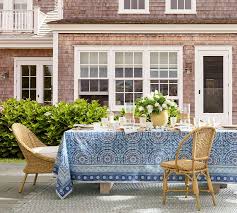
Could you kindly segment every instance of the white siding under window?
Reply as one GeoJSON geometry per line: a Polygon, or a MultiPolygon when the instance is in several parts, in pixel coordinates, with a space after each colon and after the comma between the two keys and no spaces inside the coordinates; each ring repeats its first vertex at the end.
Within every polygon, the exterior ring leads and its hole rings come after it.
{"type": "Polygon", "coordinates": [[[166,13],[169,14],[196,14],[196,0],[166,0],[166,13]]]}
{"type": "Polygon", "coordinates": [[[140,46],[77,46],[75,49],[75,88],[74,94],[75,99],[80,98],[84,98],[89,100],[98,99],[100,103],[108,105],[112,110],[117,111],[121,109],[125,103],[134,103],[137,98],[149,95],[153,90],[158,90],[176,101],[181,105],[182,103],[182,95],[183,91],[182,86],[182,48],[178,46],[169,47],[159,46],[152,46],[148,47],[140,46]]]}
{"type": "Polygon", "coordinates": [[[119,0],[119,13],[122,14],[148,14],[149,12],[149,0],[119,0]]]}

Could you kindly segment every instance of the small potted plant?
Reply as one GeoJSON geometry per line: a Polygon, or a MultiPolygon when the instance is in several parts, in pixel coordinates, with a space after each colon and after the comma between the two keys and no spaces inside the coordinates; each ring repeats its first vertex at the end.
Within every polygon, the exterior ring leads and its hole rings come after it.
{"type": "Polygon", "coordinates": [[[156,90],[157,91],[153,92],[147,97],[140,98],[136,100],[136,115],[141,116],[145,116],[149,118],[153,124],[154,127],[167,125],[169,120],[169,110],[173,108],[173,110],[178,108],[176,103],[172,100],[170,100],[165,96],[164,96],[156,90]]]}
{"type": "Polygon", "coordinates": [[[177,122],[177,120],[180,116],[180,111],[178,107],[176,107],[172,106],[171,108],[170,106],[169,113],[169,122],[171,127],[174,127],[177,122]]]}

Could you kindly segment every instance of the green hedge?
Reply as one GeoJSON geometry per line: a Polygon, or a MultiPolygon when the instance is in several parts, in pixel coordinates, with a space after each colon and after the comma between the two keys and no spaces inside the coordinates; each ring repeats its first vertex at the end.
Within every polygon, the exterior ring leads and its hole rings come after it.
{"type": "Polygon", "coordinates": [[[50,145],[59,145],[63,132],[73,127],[74,124],[79,123],[84,124],[88,124],[99,121],[102,117],[106,116],[107,108],[100,106],[98,102],[94,101],[90,103],[83,99],[79,99],[73,103],[66,103],[62,102],[54,106],[44,106],[34,101],[26,100],[17,101],[14,99],[10,99],[5,102],[0,103],[3,107],[3,111],[0,115],[0,158],[23,158],[21,153],[14,137],[11,131],[11,127],[13,123],[21,123],[25,125],[33,131],[45,144],[50,145]]]}

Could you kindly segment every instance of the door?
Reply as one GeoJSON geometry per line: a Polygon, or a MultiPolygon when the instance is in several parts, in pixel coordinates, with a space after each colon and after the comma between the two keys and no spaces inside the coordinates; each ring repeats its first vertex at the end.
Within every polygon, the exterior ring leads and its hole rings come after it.
{"type": "Polygon", "coordinates": [[[42,60],[36,61],[35,59],[33,60],[26,60],[16,59],[15,69],[16,69],[15,79],[16,89],[15,94],[16,92],[16,97],[18,100],[23,99],[30,99],[38,102],[44,104],[52,104],[52,93],[53,89],[52,84],[53,69],[52,64],[52,60],[42,60]]]}
{"type": "Polygon", "coordinates": [[[232,62],[231,57],[232,53],[231,48],[218,47],[210,47],[200,47],[196,49],[196,62],[195,71],[196,69],[195,82],[196,95],[195,104],[195,116],[205,121],[214,118],[217,123],[226,124],[232,124],[232,95],[231,84],[232,62]]]}

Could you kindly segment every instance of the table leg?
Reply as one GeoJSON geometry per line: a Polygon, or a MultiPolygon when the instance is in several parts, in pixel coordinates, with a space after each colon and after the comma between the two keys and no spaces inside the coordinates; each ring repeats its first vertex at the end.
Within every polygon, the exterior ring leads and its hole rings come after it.
{"type": "Polygon", "coordinates": [[[109,194],[112,188],[113,184],[114,183],[100,183],[100,194],[109,194]]]}

